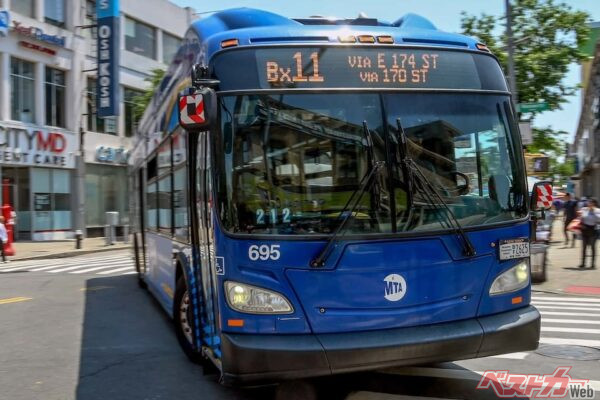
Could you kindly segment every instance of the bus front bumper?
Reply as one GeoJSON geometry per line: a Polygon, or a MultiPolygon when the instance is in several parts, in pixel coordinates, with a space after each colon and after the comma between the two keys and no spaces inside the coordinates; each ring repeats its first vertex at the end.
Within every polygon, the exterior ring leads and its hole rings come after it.
{"type": "Polygon", "coordinates": [[[236,384],[266,382],[288,379],[297,379],[341,373],[370,370],[398,366],[466,359],[520,351],[534,350],[538,347],[540,331],[540,314],[532,305],[516,310],[473,319],[422,326],[375,331],[303,335],[255,335],[223,333],[221,347],[223,364],[223,380],[225,384],[236,384]]]}

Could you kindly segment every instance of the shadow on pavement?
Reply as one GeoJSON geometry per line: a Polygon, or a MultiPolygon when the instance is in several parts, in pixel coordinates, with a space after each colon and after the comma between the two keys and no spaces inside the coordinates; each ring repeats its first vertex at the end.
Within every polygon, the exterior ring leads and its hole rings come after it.
{"type": "Polygon", "coordinates": [[[77,400],[136,399],[241,399],[270,398],[264,393],[267,389],[241,391],[223,387],[216,382],[216,376],[203,376],[203,368],[190,362],[179,348],[170,320],[164,311],[148,293],[138,287],[135,275],[89,279],[86,284],[85,307],[82,331],[79,374],[76,395],[77,400]]]}

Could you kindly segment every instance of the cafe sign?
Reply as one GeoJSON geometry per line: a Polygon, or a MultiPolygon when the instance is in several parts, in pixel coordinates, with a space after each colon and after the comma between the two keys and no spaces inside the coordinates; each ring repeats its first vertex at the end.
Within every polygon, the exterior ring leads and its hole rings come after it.
{"type": "Polygon", "coordinates": [[[40,129],[36,127],[26,127],[8,124],[4,123],[0,123],[0,165],[33,166],[37,166],[65,168],[75,168],[75,154],[78,145],[76,135],[67,131],[48,129],[40,129]]]}

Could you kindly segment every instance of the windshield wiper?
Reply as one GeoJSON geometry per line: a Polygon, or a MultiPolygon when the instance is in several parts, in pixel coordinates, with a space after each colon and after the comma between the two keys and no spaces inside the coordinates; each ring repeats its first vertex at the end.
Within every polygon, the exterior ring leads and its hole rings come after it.
{"type": "Polygon", "coordinates": [[[475,256],[476,252],[474,247],[458,220],[450,208],[430,182],[429,182],[420,169],[412,159],[408,157],[407,140],[399,117],[397,120],[397,130],[400,136],[399,144],[400,150],[401,165],[407,169],[408,187],[412,186],[416,188],[420,188],[424,196],[430,205],[434,206],[438,210],[442,207],[445,212],[447,226],[452,229],[460,236],[463,247],[463,255],[470,257],[475,256]],[[415,181],[419,184],[414,186],[415,181]]]}
{"type": "Polygon", "coordinates": [[[316,268],[323,267],[332,250],[337,237],[344,229],[349,219],[354,213],[360,202],[367,188],[368,188],[385,164],[383,161],[376,161],[369,169],[360,181],[359,186],[352,194],[343,208],[340,213],[343,219],[334,232],[323,249],[319,253],[310,263],[311,267],[316,268]],[[355,197],[357,197],[353,204],[352,203],[355,197]],[[353,206],[349,209],[350,204],[353,206]]]}
{"type": "Polygon", "coordinates": [[[369,168],[361,180],[357,189],[353,192],[339,214],[343,219],[334,232],[323,249],[319,253],[310,263],[311,267],[316,268],[323,267],[332,250],[337,237],[344,229],[349,219],[354,213],[360,202],[366,190],[377,176],[380,169],[386,164],[381,161],[375,161],[373,146],[373,139],[370,131],[367,122],[363,120],[363,134],[366,142],[365,146],[367,150],[369,168]],[[356,196],[357,198],[349,211],[348,208],[356,196]]]}

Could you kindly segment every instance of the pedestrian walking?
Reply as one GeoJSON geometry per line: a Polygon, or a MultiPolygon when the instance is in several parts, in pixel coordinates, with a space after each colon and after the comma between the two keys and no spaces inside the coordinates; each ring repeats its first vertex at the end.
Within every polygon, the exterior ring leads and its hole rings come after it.
{"type": "MultiPolygon", "coordinates": [[[[568,225],[577,217],[578,203],[575,199],[573,199],[570,193],[566,193],[565,200],[563,205],[564,213],[564,224],[563,229],[565,237],[565,245],[568,246],[570,233],[567,229],[568,225]]],[[[575,242],[576,234],[572,233],[572,244],[571,248],[575,246],[575,242]]]]}
{"type": "Polygon", "coordinates": [[[4,246],[7,242],[8,241],[8,237],[5,225],[4,226],[5,218],[2,216],[0,216],[0,239],[2,243],[0,246],[0,251],[2,259],[2,260],[5,264],[7,262],[5,252],[4,246]]]}
{"type": "Polygon", "coordinates": [[[598,226],[600,223],[600,208],[598,208],[598,202],[594,199],[589,199],[587,203],[587,207],[582,208],[580,212],[581,224],[581,231],[583,243],[582,258],[580,268],[585,268],[586,252],[588,246],[591,247],[591,251],[592,259],[591,268],[595,270],[595,246],[598,235],[598,226]]]}

